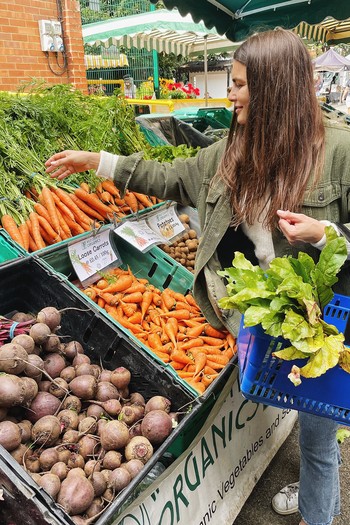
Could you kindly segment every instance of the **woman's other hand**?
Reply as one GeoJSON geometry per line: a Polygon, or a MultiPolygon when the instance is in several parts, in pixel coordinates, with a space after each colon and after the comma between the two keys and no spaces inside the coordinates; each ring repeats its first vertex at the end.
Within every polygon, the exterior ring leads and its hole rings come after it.
{"type": "Polygon", "coordinates": [[[53,178],[63,179],[72,174],[87,171],[91,169],[97,170],[100,160],[100,153],[82,151],[66,150],[55,154],[45,162],[46,171],[53,178]]]}
{"type": "Polygon", "coordinates": [[[324,234],[325,225],[319,221],[303,214],[295,213],[289,212],[291,211],[278,210],[277,213],[279,220],[278,224],[280,229],[290,244],[294,244],[299,242],[303,242],[315,244],[321,240],[324,234]]]}

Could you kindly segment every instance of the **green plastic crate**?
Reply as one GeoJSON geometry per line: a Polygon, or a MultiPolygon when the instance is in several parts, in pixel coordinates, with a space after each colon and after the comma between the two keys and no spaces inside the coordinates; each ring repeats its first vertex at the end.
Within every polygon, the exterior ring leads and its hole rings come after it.
{"type": "Polygon", "coordinates": [[[6,264],[9,261],[19,258],[24,257],[26,254],[25,250],[18,245],[9,235],[5,230],[1,228],[0,231],[0,265],[6,264]]]}

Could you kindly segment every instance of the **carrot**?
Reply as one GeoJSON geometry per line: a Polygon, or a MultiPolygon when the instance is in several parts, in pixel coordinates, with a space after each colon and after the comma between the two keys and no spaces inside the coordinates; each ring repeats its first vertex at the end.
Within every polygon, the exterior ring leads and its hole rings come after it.
{"type": "Polygon", "coordinates": [[[221,347],[225,344],[224,343],[223,339],[219,338],[204,336],[206,335],[202,336],[203,342],[211,346],[217,346],[221,347]]]}
{"type": "MultiPolygon", "coordinates": [[[[229,361],[228,357],[221,354],[207,354],[207,358],[209,362],[210,361],[214,363],[216,363],[216,365],[221,364],[225,366],[229,361]]],[[[209,366],[211,366],[210,364],[209,366]]]]}
{"type": "Polygon", "coordinates": [[[153,206],[152,202],[149,198],[149,197],[143,194],[135,192],[133,192],[134,195],[139,202],[145,206],[145,208],[153,206]]]}
{"type": "Polygon", "coordinates": [[[196,354],[194,358],[195,368],[194,377],[198,376],[201,373],[205,366],[207,360],[207,356],[206,353],[202,352],[200,352],[196,354]]]}
{"type": "Polygon", "coordinates": [[[38,217],[39,217],[37,213],[35,212],[31,212],[29,216],[29,218],[31,222],[32,232],[32,236],[35,243],[38,249],[41,249],[45,247],[45,244],[41,235],[40,231],[40,227],[38,217]]]}
{"type": "Polygon", "coordinates": [[[97,294],[96,290],[92,287],[88,287],[82,292],[86,295],[91,299],[94,301],[97,299],[97,294]]]}
{"type": "Polygon", "coordinates": [[[84,182],[83,181],[80,185],[81,188],[85,191],[89,193],[90,191],[90,187],[89,187],[88,183],[84,182]]]}
{"type": "Polygon", "coordinates": [[[43,217],[49,222],[50,222],[50,216],[48,211],[44,205],[39,202],[36,202],[34,205],[34,209],[37,213],[39,215],[43,217]]]}
{"type": "MultiPolygon", "coordinates": [[[[74,215],[70,208],[65,204],[62,201],[58,195],[52,190],[51,189],[52,196],[55,202],[56,206],[56,208],[60,210],[61,212],[62,213],[68,216],[73,220],[75,219],[74,215]]],[[[68,196],[71,198],[71,195],[68,196]]]]}
{"type": "Polygon", "coordinates": [[[181,363],[174,361],[170,361],[169,364],[176,370],[182,370],[183,368],[183,363],[181,363]]]}
{"type": "Polygon", "coordinates": [[[120,302],[123,310],[123,313],[129,318],[135,314],[138,310],[138,305],[135,303],[125,303],[125,302],[121,300],[120,302]]]}
{"type": "Polygon", "coordinates": [[[165,306],[168,310],[172,310],[176,305],[176,301],[174,297],[170,293],[168,288],[165,288],[161,293],[161,297],[163,302],[165,306]]]}
{"type": "Polygon", "coordinates": [[[143,294],[140,292],[134,292],[136,293],[128,294],[124,294],[123,297],[123,301],[126,303],[141,303],[143,299],[143,294]]]}
{"type": "Polygon", "coordinates": [[[105,279],[103,278],[98,281],[97,280],[96,287],[99,288],[101,290],[102,290],[108,287],[108,281],[105,279]]]}
{"type": "Polygon", "coordinates": [[[150,348],[155,349],[159,349],[163,348],[163,343],[162,345],[161,339],[158,333],[151,333],[149,334],[148,335],[147,342],[150,348]]]}
{"type": "Polygon", "coordinates": [[[34,251],[38,250],[38,248],[35,243],[31,235],[29,237],[29,250],[30,252],[34,252],[34,251]]]}
{"type": "Polygon", "coordinates": [[[23,247],[27,252],[29,249],[29,231],[26,222],[22,222],[18,227],[20,233],[23,241],[23,247]]]}
{"type": "Polygon", "coordinates": [[[185,379],[185,381],[201,395],[205,392],[206,388],[204,384],[200,381],[199,382],[192,379],[185,379]]]}
{"type": "Polygon", "coordinates": [[[130,287],[133,281],[133,276],[126,274],[127,275],[123,275],[117,276],[116,280],[106,288],[104,290],[105,293],[114,293],[123,291],[123,292],[128,288],[130,287]]]}
{"type": "Polygon", "coordinates": [[[121,294],[117,293],[118,294],[106,293],[104,290],[103,292],[99,291],[98,294],[108,305],[113,306],[117,304],[120,300],[121,298],[121,294]]]}
{"type": "Polygon", "coordinates": [[[118,197],[120,196],[120,192],[119,191],[112,181],[108,179],[106,179],[102,181],[102,188],[107,191],[112,195],[116,197],[118,197]]]}
{"type": "Polygon", "coordinates": [[[193,360],[189,357],[185,354],[187,353],[177,350],[179,351],[173,350],[175,351],[171,352],[171,358],[174,362],[175,361],[185,364],[192,364],[193,362],[193,360]]]}
{"type": "Polygon", "coordinates": [[[204,327],[203,323],[193,323],[195,324],[191,327],[187,329],[186,334],[189,337],[200,337],[203,332],[204,327]]]}
{"type": "Polygon", "coordinates": [[[62,216],[70,230],[73,235],[78,235],[85,232],[86,230],[87,232],[89,228],[85,229],[79,224],[66,215],[62,215],[62,216]]]}
{"type": "Polygon", "coordinates": [[[127,318],[130,323],[136,324],[140,324],[142,322],[141,313],[140,311],[135,311],[134,314],[127,318]]]}
{"type": "Polygon", "coordinates": [[[204,328],[205,335],[212,337],[221,338],[219,339],[224,339],[226,338],[226,334],[223,332],[218,330],[213,327],[212,327],[208,322],[204,328]]]}
{"type": "Polygon", "coordinates": [[[183,379],[188,378],[193,378],[193,372],[184,370],[182,369],[181,371],[181,369],[177,371],[177,375],[181,378],[183,379]]]}
{"type": "Polygon", "coordinates": [[[217,376],[218,378],[219,373],[214,373],[212,374],[203,374],[202,378],[201,376],[201,382],[205,385],[206,389],[213,381],[217,376]]]}
{"type": "Polygon", "coordinates": [[[115,307],[111,307],[106,305],[106,310],[110,316],[114,319],[125,328],[129,329],[131,332],[136,333],[142,333],[143,331],[141,326],[139,325],[130,323],[127,319],[120,315],[119,315],[117,310],[115,307]]]}
{"type": "Polygon", "coordinates": [[[157,349],[152,349],[153,353],[160,358],[163,362],[168,363],[170,360],[170,356],[167,354],[157,349]]]}
{"type": "Polygon", "coordinates": [[[124,291],[125,294],[139,292],[144,293],[146,289],[146,287],[144,283],[140,283],[137,279],[133,284],[124,291]]]}
{"type": "Polygon", "coordinates": [[[178,326],[178,322],[176,318],[169,318],[166,323],[164,329],[165,332],[174,346],[174,348],[177,348],[177,338],[178,326]]]}
{"type": "Polygon", "coordinates": [[[148,291],[146,290],[143,294],[142,298],[141,307],[141,316],[142,320],[143,320],[148,310],[148,309],[152,303],[153,299],[153,293],[152,291],[148,291]]]}
{"type": "Polygon", "coordinates": [[[162,301],[160,293],[154,291],[153,293],[153,297],[152,301],[155,306],[161,306],[162,302],[162,301]]]}
{"type": "Polygon", "coordinates": [[[101,213],[102,215],[107,214],[111,215],[109,208],[99,200],[97,196],[95,194],[89,193],[80,188],[77,188],[74,192],[76,196],[82,200],[90,206],[101,213]]]}
{"type": "Polygon", "coordinates": [[[182,310],[173,310],[168,312],[164,312],[157,315],[160,317],[165,317],[174,318],[180,320],[185,319],[189,319],[190,315],[190,313],[189,311],[185,309],[180,309],[182,310]]]}
{"type": "Polygon", "coordinates": [[[56,194],[67,207],[72,211],[75,218],[79,223],[90,224],[91,220],[85,213],[81,211],[79,207],[73,201],[68,193],[60,188],[54,186],[53,190],[56,194]]]}
{"type": "Polygon", "coordinates": [[[193,338],[195,339],[191,339],[179,345],[179,349],[181,349],[185,351],[190,349],[194,347],[197,347],[203,345],[203,339],[201,338],[193,338]]]}
{"type": "Polygon", "coordinates": [[[1,219],[2,225],[4,228],[14,241],[24,248],[24,244],[21,233],[20,232],[16,223],[12,216],[8,214],[4,214],[1,219]]]}
{"type": "Polygon", "coordinates": [[[138,206],[137,199],[133,192],[131,192],[128,190],[127,190],[124,196],[124,200],[127,205],[128,205],[132,212],[134,212],[134,213],[138,211],[138,206]]]}
{"type": "Polygon", "coordinates": [[[100,306],[102,308],[106,307],[105,306],[105,301],[100,297],[98,297],[97,302],[98,306],[100,306]]]}
{"type": "Polygon", "coordinates": [[[49,214],[50,218],[50,222],[54,230],[58,233],[60,233],[60,227],[56,209],[55,201],[54,200],[51,192],[47,186],[43,186],[41,193],[41,198],[42,196],[43,203],[49,214]]]}
{"type": "Polygon", "coordinates": [[[60,230],[62,238],[63,238],[63,233],[65,234],[65,238],[69,238],[72,237],[72,233],[63,216],[60,210],[57,207],[57,213],[60,225],[60,230]]]}
{"type": "Polygon", "coordinates": [[[40,226],[49,236],[52,239],[53,243],[60,242],[62,239],[58,233],[44,217],[38,214],[37,216],[39,223],[40,226]]]}
{"type": "Polygon", "coordinates": [[[199,309],[198,305],[195,300],[192,294],[188,294],[185,296],[185,300],[186,298],[187,303],[194,307],[197,307],[199,309]]]}
{"type": "Polygon", "coordinates": [[[81,210],[87,215],[93,218],[97,219],[102,222],[105,222],[105,217],[103,216],[97,211],[93,208],[87,205],[84,201],[79,198],[74,194],[73,194],[69,196],[72,200],[78,207],[81,210]]]}

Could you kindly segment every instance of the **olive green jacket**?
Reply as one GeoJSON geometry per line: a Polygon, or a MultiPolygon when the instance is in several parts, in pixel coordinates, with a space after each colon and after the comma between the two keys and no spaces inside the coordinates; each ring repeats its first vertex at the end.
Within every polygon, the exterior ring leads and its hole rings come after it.
{"type": "MultiPolygon", "coordinates": [[[[216,250],[232,219],[230,203],[222,181],[218,177],[214,177],[226,145],[226,138],[198,152],[196,157],[185,159],[177,159],[171,164],[142,160],[142,153],[137,153],[128,157],[119,157],[114,176],[114,182],[123,192],[128,188],[132,190],[194,207],[198,212],[201,230],[201,239],[196,258],[193,293],[205,316],[212,325],[218,328],[227,327],[232,333],[237,334],[241,315],[236,311],[223,311],[218,308],[216,301],[227,293],[222,279],[216,274],[220,267],[216,250]]],[[[312,191],[304,201],[301,212],[319,220],[326,219],[332,222],[348,223],[350,208],[350,128],[326,124],[326,149],[324,173],[316,189],[312,191]]],[[[278,230],[272,232],[276,258],[285,254],[296,255],[297,251],[306,251],[312,256],[316,258],[320,252],[307,243],[292,247],[278,230]]],[[[340,280],[340,291],[350,294],[350,279],[346,279],[342,276],[340,280]]],[[[234,256],[234,251],[240,251],[240,246],[227,246],[234,256]]]]}

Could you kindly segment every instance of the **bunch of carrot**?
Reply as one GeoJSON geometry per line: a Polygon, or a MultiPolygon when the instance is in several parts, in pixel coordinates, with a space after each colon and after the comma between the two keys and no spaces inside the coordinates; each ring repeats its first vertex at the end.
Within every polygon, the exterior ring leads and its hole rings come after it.
{"type": "Polygon", "coordinates": [[[161,290],[150,284],[147,279],[137,278],[130,269],[116,268],[84,291],[92,300],[107,311],[110,316],[122,326],[127,329],[165,363],[173,367],[179,376],[196,390],[199,394],[203,394],[206,389],[236,353],[236,342],[234,338],[229,332],[217,330],[206,321],[192,295],[179,293],[168,288],[161,290]]]}
{"type": "Polygon", "coordinates": [[[32,252],[90,230],[102,223],[108,222],[116,218],[117,220],[124,216],[154,204],[156,200],[140,194],[127,191],[124,199],[120,199],[120,193],[112,181],[105,180],[99,184],[95,192],[91,192],[87,183],[83,183],[77,188],[69,192],[56,186],[43,186],[40,193],[33,190],[27,192],[26,196],[33,204],[32,210],[29,214],[27,219],[18,224],[10,214],[4,214],[1,219],[2,225],[12,238],[26,250],[32,252]]]}

